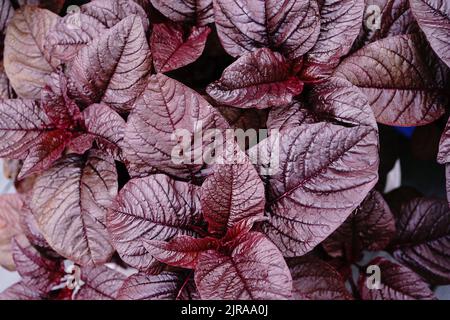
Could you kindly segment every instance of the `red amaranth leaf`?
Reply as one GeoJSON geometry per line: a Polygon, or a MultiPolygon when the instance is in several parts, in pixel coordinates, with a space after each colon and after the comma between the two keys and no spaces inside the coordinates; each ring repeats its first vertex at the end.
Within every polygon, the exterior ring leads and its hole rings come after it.
{"type": "Polygon", "coordinates": [[[152,33],[150,39],[150,44],[153,55],[153,62],[156,72],[164,73],[187,65],[193,62],[199,58],[204,50],[207,38],[211,30],[209,27],[192,27],[186,37],[182,26],[170,23],[153,24],[152,33]]]}
{"type": "Polygon", "coordinates": [[[419,26],[424,33],[431,46],[438,56],[450,67],[450,53],[448,49],[450,45],[450,4],[445,0],[409,0],[412,12],[419,25],[419,26]]]}
{"type": "Polygon", "coordinates": [[[441,164],[446,164],[450,162],[450,121],[447,121],[446,127],[445,128],[441,136],[439,144],[439,151],[437,157],[437,162],[441,164]]]}
{"type": "Polygon", "coordinates": [[[151,275],[143,273],[139,273],[131,276],[125,280],[125,282],[120,290],[119,295],[119,300],[197,300],[199,297],[192,278],[188,274],[187,276],[183,273],[178,273],[165,271],[158,275],[151,275]]]}
{"type": "Polygon", "coordinates": [[[450,245],[450,211],[447,201],[423,198],[416,198],[402,205],[399,215],[396,220],[397,234],[394,240],[394,257],[399,261],[407,266],[419,274],[429,282],[435,284],[450,284],[450,259],[448,252],[450,245]]]}
{"type": "Polygon", "coordinates": [[[320,7],[320,32],[319,37],[311,50],[307,53],[302,70],[302,74],[301,78],[315,79],[324,77],[329,75],[338,64],[341,57],[347,54],[350,50],[361,29],[361,22],[364,11],[364,0],[325,0],[320,7]]]}
{"type": "Polygon", "coordinates": [[[175,181],[164,175],[154,175],[145,178],[133,179],[128,182],[120,192],[108,213],[107,224],[112,243],[123,260],[131,266],[146,271],[155,262],[150,253],[144,247],[145,241],[152,240],[166,241],[177,235],[195,235],[191,227],[200,220],[200,207],[197,187],[184,182],[175,181]]]}
{"type": "Polygon", "coordinates": [[[152,256],[162,262],[173,266],[191,269],[195,269],[199,255],[204,251],[215,249],[219,248],[219,241],[215,238],[210,237],[202,238],[193,238],[189,236],[180,235],[175,237],[168,242],[156,240],[145,241],[144,245],[148,252],[152,254],[152,256]]]}
{"type": "Polygon", "coordinates": [[[160,0],[150,0],[153,6],[164,15],[171,20],[177,22],[184,22],[201,26],[214,22],[214,16],[212,0],[174,0],[170,1],[160,0]]]}
{"type": "Polygon", "coordinates": [[[45,299],[45,295],[38,292],[28,286],[21,281],[17,283],[12,285],[0,293],[0,301],[3,300],[41,300],[45,299]]]}
{"type": "Polygon", "coordinates": [[[23,206],[23,197],[17,194],[0,195],[0,265],[8,270],[15,270],[15,265],[13,260],[12,251],[11,240],[15,237],[23,234],[20,224],[21,214],[23,206]]]}
{"type": "Polygon", "coordinates": [[[133,15],[126,18],[81,49],[73,59],[67,75],[70,80],[69,87],[70,95],[74,97],[78,103],[84,106],[101,102],[113,108],[119,112],[129,111],[134,101],[144,88],[147,76],[151,69],[151,57],[141,20],[138,16],[133,15]]]}
{"type": "Polygon", "coordinates": [[[104,104],[93,104],[83,111],[84,122],[87,133],[96,141],[98,147],[102,150],[110,154],[117,159],[121,159],[121,145],[123,140],[125,127],[125,120],[113,110],[104,104]]]}
{"type": "Polygon", "coordinates": [[[59,65],[59,60],[51,57],[45,53],[44,46],[46,35],[56,22],[58,17],[57,15],[45,9],[27,6],[16,11],[8,26],[5,39],[4,62],[4,67],[12,86],[17,94],[21,97],[27,99],[40,99],[40,90],[44,87],[46,78],[59,65]]]}
{"type": "Polygon", "coordinates": [[[243,219],[264,215],[265,201],[265,196],[264,185],[257,172],[250,160],[239,148],[239,146],[234,146],[237,154],[235,162],[234,158],[222,159],[223,163],[218,163],[214,166],[214,170],[213,174],[209,175],[202,185],[201,190],[201,202],[203,217],[208,224],[208,230],[209,234],[220,236],[225,235],[226,231],[243,219]]]}
{"type": "Polygon", "coordinates": [[[50,125],[50,121],[37,102],[30,100],[10,99],[0,100],[0,157],[24,159],[30,148],[34,146],[37,142],[43,138],[50,125]]]}
{"type": "Polygon", "coordinates": [[[241,57],[228,67],[224,71],[221,78],[207,87],[207,92],[213,99],[219,103],[236,107],[264,109],[272,106],[277,107],[285,105],[291,102],[293,97],[302,92],[303,84],[292,72],[292,67],[281,54],[274,52],[266,48],[262,48],[241,57]]]}
{"type": "Polygon", "coordinates": [[[274,244],[269,241],[263,234],[255,232],[243,234],[235,245],[227,252],[221,252],[213,250],[206,251],[200,255],[195,272],[195,280],[201,299],[241,300],[272,299],[287,299],[291,297],[292,279],[288,268],[281,254],[274,244]]]}
{"type": "MultiPolygon", "coordinates": [[[[270,135],[251,151],[264,155],[275,161],[272,165],[278,169],[266,178],[269,184],[267,200],[270,220],[265,226],[265,232],[269,237],[282,251],[284,256],[292,257],[301,255],[311,250],[341,225],[350,214],[362,201],[375,184],[378,177],[378,136],[375,128],[365,125],[352,126],[347,124],[341,125],[328,122],[312,122],[310,118],[299,110],[299,115],[292,114],[290,122],[296,125],[284,127],[277,135],[270,135]],[[303,124],[300,120],[306,120],[303,124]]],[[[339,110],[340,115],[346,113],[339,109],[346,106],[338,99],[330,99],[328,103],[336,103],[336,107],[329,107],[329,110],[339,110]]],[[[365,100],[353,99],[347,101],[353,108],[365,100]]],[[[364,103],[360,108],[367,108],[364,103]]]]}
{"type": "Polygon", "coordinates": [[[63,271],[59,261],[49,259],[43,256],[27,241],[22,238],[21,240],[15,238],[12,243],[14,262],[16,266],[16,269],[22,278],[21,281],[31,289],[44,295],[50,291],[52,287],[59,283],[60,279],[63,275],[63,271]]]}
{"type": "Polygon", "coordinates": [[[219,113],[209,103],[193,90],[174,80],[162,74],[158,74],[151,77],[147,87],[135,104],[133,109],[128,118],[124,138],[124,158],[129,161],[128,167],[132,176],[144,175],[150,173],[153,167],[163,172],[184,179],[190,178],[202,168],[203,160],[199,147],[205,149],[214,144],[205,138],[202,143],[191,145],[191,139],[200,135],[210,129],[217,129],[221,131],[229,126],[219,113]],[[181,144],[188,143],[181,156],[173,153],[180,147],[178,130],[187,135],[188,141],[183,140],[181,144]]]}
{"type": "Polygon", "coordinates": [[[276,0],[214,0],[215,20],[218,34],[223,47],[230,55],[237,57],[261,47],[266,47],[283,54],[290,59],[299,58],[314,46],[319,35],[320,27],[319,8],[316,0],[289,0],[281,2],[276,0]]]}
{"type": "Polygon", "coordinates": [[[366,96],[355,86],[345,79],[334,77],[330,77],[325,81],[317,85],[311,90],[310,101],[314,106],[315,116],[322,119],[341,122],[345,124],[353,126],[362,125],[378,129],[372,110],[366,96]]]}
{"type": "Polygon", "coordinates": [[[446,100],[443,95],[444,85],[436,75],[437,71],[433,62],[433,57],[428,54],[424,50],[427,46],[423,39],[417,34],[391,37],[377,41],[366,46],[346,58],[335,71],[335,75],[345,78],[358,87],[367,97],[378,122],[390,125],[406,126],[423,125],[431,122],[443,115],[446,100]]]}
{"type": "Polygon", "coordinates": [[[113,161],[102,153],[97,151],[92,151],[83,156],[69,155],[62,159],[50,169],[46,171],[37,179],[33,192],[30,204],[31,209],[45,238],[53,249],[63,256],[81,265],[88,266],[97,265],[107,262],[112,255],[113,251],[106,228],[106,212],[117,193],[118,186],[116,169],[113,161]]]}
{"type": "Polygon", "coordinates": [[[308,256],[300,258],[296,258],[293,263],[289,263],[291,273],[293,280],[293,299],[298,300],[353,300],[353,298],[345,286],[345,281],[339,273],[330,265],[324,261],[312,256],[308,256]]]}
{"type": "Polygon", "coordinates": [[[80,278],[84,283],[79,292],[75,296],[75,300],[116,300],[118,296],[119,290],[122,286],[126,278],[123,274],[113,270],[105,266],[100,266],[96,267],[91,267],[81,268],[80,278]]]}
{"type": "Polygon", "coordinates": [[[395,234],[395,220],[387,204],[379,192],[372,190],[360,205],[339,228],[326,239],[322,244],[326,251],[333,257],[344,257],[351,261],[358,261],[363,250],[376,251],[383,250],[389,243],[395,234]]]}
{"type": "Polygon", "coordinates": [[[21,179],[30,175],[30,174],[37,173],[50,168],[54,163],[57,160],[61,157],[65,148],[68,144],[73,135],[72,133],[62,130],[54,130],[46,133],[39,142],[35,146],[31,147],[24,161],[20,172],[17,179],[21,179]]]}
{"type": "Polygon", "coordinates": [[[360,275],[359,284],[359,290],[362,300],[430,300],[435,298],[433,293],[425,282],[416,274],[409,269],[403,266],[383,258],[376,258],[367,265],[375,265],[380,267],[381,275],[381,289],[369,289],[366,284],[367,275],[360,275]]]}

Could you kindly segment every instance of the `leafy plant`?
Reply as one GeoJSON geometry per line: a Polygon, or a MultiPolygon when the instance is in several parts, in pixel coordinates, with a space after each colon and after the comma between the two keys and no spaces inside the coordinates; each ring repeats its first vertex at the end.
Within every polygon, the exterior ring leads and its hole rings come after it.
{"type": "Polygon", "coordinates": [[[0,1],[0,157],[4,158],[5,172],[14,182],[17,193],[0,196],[0,266],[19,272],[22,280],[0,293],[0,299],[286,299],[435,299],[434,286],[450,284],[450,203],[404,187],[386,194],[384,182],[398,155],[394,141],[385,135],[396,126],[432,126],[441,138],[439,148],[430,148],[431,157],[446,167],[447,195],[450,200],[450,124],[443,128],[448,117],[449,91],[450,8],[445,0],[197,0],[0,1]],[[221,141],[231,129],[261,134],[256,139],[221,141]],[[378,267],[382,281],[372,288],[368,267],[378,267]]]}

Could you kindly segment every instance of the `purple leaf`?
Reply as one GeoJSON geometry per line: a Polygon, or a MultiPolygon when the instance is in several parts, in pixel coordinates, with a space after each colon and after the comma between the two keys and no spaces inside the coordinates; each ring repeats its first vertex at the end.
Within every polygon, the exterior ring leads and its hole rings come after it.
{"type": "Polygon", "coordinates": [[[199,297],[192,278],[181,273],[169,272],[166,271],[158,275],[151,275],[140,273],[133,275],[125,280],[125,282],[119,293],[119,299],[122,300],[197,300],[199,297]]]}
{"type": "Polygon", "coordinates": [[[285,105],[291,102],[293,97],[301,93],[303,88],[303,84],[293,73],[291,64],[286,61],[281,54],[274,52],[266,48],[262,48],[241,57],[228,67],[224,71],[221,78],[207,87],[207,93],[215,100],[219,103],[236,107],[264,109],[272,106],[276,107],[285,105]]]}
{"type": "Polygon", "coordinates": [[[201,26],[214,22],[214,14],[213,9],[212,0],[174,0],[170,1],[160,0],[150,0],[153,6],[164,15],[171,20],[177,22],[184,22],[201,26]]]}
{"type": "Polygon", "coordinates": [[[40,99],[40,90],[44,87],[46,78],[59,65],[59,60],[46,55],[44,50],[44,46],[46,35],[56,22],[58,17],[57,15],[45,9],[40,9],[36,7],[29,7],[27,6],[16,11],[8,26],[5,39],[4,62],[4,67],[12,86],[17,94],[21,97],[27,99],[40,99]]]}
{"type": "Polygon", "coordinates": [[[315,115],[321,119],[337,121],[353,126],[362,125],[378,129],[372,110],[366,96],[355,86],[345,79],[335,77],[331,77],[317,85],[312,89],[310,97],[310,102],[314,104],[315,115]]]}
{"type": "Polygon", "coordinates": [[[407,266],[419,274],[429,282],[435,284],[450,284],[450,258],[448,254],[448,249],[450,246],[450,211],[447,201],[422,198],[416,198],[402,205],[399,215],[396,220],[397,234],[394,240],[394,257],[399,261],[407,266]]]}
{"type": "Polygon", "coordinates": [[[69,61],[74,58],[78,51],[96,38],[103,34],[108,29],[97,19],[84,13],[80,13],[76,14],[71,14],[59,19],[47,35],[44,45],[44,49],[48,54],[64,61],[69,61]]]}
{"type": "Polygon", "coordinates": [[[58,261],[48,259],[43,256],[32,246],[27,241],[14,239],[12,243],[14,261],[16,268],[22,279],[22,283],[26,285],[30,288],[44,295],[50,291],[52,287],[58,284],[63,274],[63,269],[58,261]]]}
{"type": "Polygon", "coordinates": [[[377,251],[383,250],[389,243],[395,234],[395,220],[387,204],[379,192],[372,190],[360,205],[335,232],[322,243],[327,253],[333,257],[344,257],[350,261],[359,261],[362,250],[377,251]]]}
{"type": "Polygon", "coordinates": [[[217,129],[221,131],[229,126],[217,111],[205,100],[199,94],[180,83],[162,74],[158,74],[151,77],[147,87],[140,98],[136,102],[133,109],[128,118],[124,138],[124,158],[129,161],[129,170],[133,177],[150,173],[153,167],[163,172],[181,178],[190,178],[201,169],[203,161],[199,147],[208,148],[212,143],[204,139],[203,145],[188,145],[186,149],[178,150],[184,154],[173,154],[180,145],[177,139],[177,130],[192,135],[187,142],[190,144],[192,138],[201,136],[201,132],[205,132],[210,129],[217,129]],[[188,157],[188,162],[184,161],[188,157]]]}
{"type": "Polygon", "coordinates": [[[164,73],[187,65],[197,60],[201,55],[205,47],[206,41],[211,30],[209,27],[192,27],[187,35],[185,37],[183,27],[179,25],[168,23],[162,23],[160,24],[155,24],[154,23],[150,40],[151,49],[153,53],[153,62],[156,72],[164,73]]]}
{"type": "Polygon", "coordinates": [[[117,192],[117,172],[113,161],[99,152],[92,151],[84,156],[68,155],[51,168],[38,177],[33,192],[30,207],[37,219],[38,224],[45,238],[53,249],[64,257],[68,258],[81,265],[88,266],[101,264],[109,260],[112,255],[113,251],[106,228],[106,211],[111,204],[117,192]]]}
{"type": "Polygon", "coordinates": [[[224,159],[223,163],[217,163],[214,168],[214,172],[206,179],[201,188],[201,203],[203,216],[208,225],[208,232],[213,235],[222,236],[239,221],[247,218],[264,215],[265,199],[264,185],[252,163],[248,157],[236,145],[235,149],[238,154],[236,158],[240,157],[242,159],[231,163],[224,162],[227,160],[231,162],[232,159],[224,159]]]}
{"type": "Polygon", "coordinates": [[[124,275],[105,266],[100,266],[96,267],[90,267],[82,268],[80,278],[84,283],[79,292],[75,296],[75,300],[116,300],[120,289],[124,282],[126,277],[124,275]]]}
{"type": "Polygon", "coordinates": [[[214,0],[215,20],[218,34],[225,50],[235,58],[258,48],[267,47],[283,54],[290,59],[299,58],[314,46],[319,35],[320,27],[319,8],[316,0],[289,0],[281,2],[276,0],[214,0]]]}
{"type": "Polygon", "coordinates": [[[13,259],[11,241],[15,236],[23,235],[23,232],[20,226],[20,221],[23,204],[23,200],[21,196],[17,194],[13,194],[9,195],[1,195],[0,198],[0,266],[1,266],[9,270],[15,270],[15,265],[13,259]]]}
{"type": "Polygon", "coordinates": [[[431,46],[438,56],[450,67],[450,54],[448,49],[450,45],[450,6],[447,0],[409,0],[412,12],[418,23],[420,28],[424,33],[431,46]]]}
{"type": "Polygon", "coordinates": [[[6,289],[2,292],[0,294],[0,300],[43,300],[46,296],[36,291],[28,286],[22,282],[17,282],[19,283],[14,284],[6,289]]]}
{"type": "Polygon", "coordinates": [[[212,250],[207,251],[201,254],[195,272],[195,280],[201,299],[207,299],[234,300],[287,299],[291,297],[292,279],[288,268],[281,254],[274,244],[269,241],[262,233],[251,232],[241,236],[235,245],[223,252],[212,250]]]}
{"type": "Polygon", "coordinates": [[[384,124],[402,126],[413,126],[427,124],[439,118],[444,113],[445,101],[443,94],[444,84],[437,80],[435,69],[430,66],[432,57],[425,53],[426,44],[418,34],[391,37],[377,41],[366,46],[345,59],[335,71],[335,75],[345,78],[358,87],[366,95],[378,121],[384,124]]]}
{"type": "Polygon", "coordinates": [[[49,169],[54,163],[57,160],[61,157],[64,150],[73,135],[69,132],[61,130],[56,130],[46,133],[45,136],[37,144],[30,149],[24,161],[20,172],[17,179],[21,179],[34,173],[49,169]]]}
{"type": "Polygon", "coordinates": [[[37,102],[30,100],[6,99],[0,101],[0,156],[10,158],[25,158],[28,150],[44,137],[44,135],[50,127],[50,121],[37,102]]]}
{"type": "Polygon", "coordinates": [[[148,252],[152,254],[152,256],[162,262],[173,266],[191,269],[195,269],[197,264],[199,255],[204,251],[217,249],[220,245],[219,241],[215,238],[210,237],[202,238],[193,238],[189,236],[180,235],[175,237],[168,242],[156,240],[145,241],[144,245],[148,252]]]}
{"type": "MultiPolygon", "coordinates": [[[[291,118],[291,123],[297,122],[296,126],[286,127],[277,135],[271,135],[260,143],[253,151],[274,161],[271,165],[277,169],[268,178],[268,204],[270,219],[265,228],[266,235],[282,250],[284,256],[292,257],[307,253],[339,227],[373,187],[378,179],[378,132],[370,126],[344,126],[327,122],[311,123],[309,117],[300,112],[298,118],[307,120],[304,124],[291,118]]],[[[337,99],[338,106],[345,107],[337,99]]]]}
{"type": "Polygon", "coordinates": [[[83,111],[85,127],[89,135],[93,136],[99,148],[104,151],[112,155],[117,159],[121,159],[121,145],[123,140],[125,127],[125,122],[121,116],[104,104],[93,104],[83,111]]]}
{"type": "Polygon", "coordinates": [[[369,263],[369,265],[374,265],[379,267],[381,272],[381,285],[380,289],[369,289],[366,283],[367,278],[363,273],[360,277],[359,284],[359,289],[362,300],[428,300],[435,299],[433,292],[429,288],[427,284],[417,275],[407,268],[383,258],[376,258],[369,263]]]}
{"type": "Polygon", "coordinates": [[[195,235],[191,227],[200,220],[200,208],[198,192],[198,187],[182,182],[175,181],[164,175],[154,175],[145,178],[131,179],[120,192],[108,213],[107,224],[111,239],[115,248],[123,260],[130,265],[143,271],[148,270],[155,261],[144,246],[145,242],[151,240],[166,241],[177,235],[195,235]]]}
{"type": "Polygon", "coordinates": [[[312,256],[306,256],[308,257],[297,258],[294,263],[292,263],[290,268],[293,281],[293,299],[298,300],[353,300],[353,298],[345,286],[345,282],[341,275],[330,265],[326,262],[312,256]]]}
{"type": "Polygon", "coordinates": [[[85,106],[101,102],[112,107],[119,112],[129,111],[136,98],[144,88],[147,76],[151,69],[151,57],[141,20],[138,16],[133,15],[126,18],[81,49],[74,58],[67,75],[70,80],[69,89],[76,101],[85,106]]]}
{"type": "Polygon", "coordinates": [[[328,76],[339,63],[339,59],[350,51],[353,43],[357,37],[361,28],[361,22],[364,10],[364,0],[324,0],[320,8],[320,32],[318,40],[312,48],[306,55],[306,60],[304,63],[302,71],[302,78],[316,79],[321,77],[328,76]]]}

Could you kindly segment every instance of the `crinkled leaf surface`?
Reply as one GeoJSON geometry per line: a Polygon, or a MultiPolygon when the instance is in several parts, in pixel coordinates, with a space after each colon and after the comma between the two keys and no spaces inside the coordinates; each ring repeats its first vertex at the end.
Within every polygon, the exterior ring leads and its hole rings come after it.
{"type": "Polygon", "coordinates": [[[389,243],[395,234],[395,220],[387,204],[379,192],[372,190],[360,205],[335,232],[322,243],[327,253],[334,257],[345,257],[350,260],[359,260],[362,250],[376,251],[383,250],[389,243]]]}
{"type": "Polygon", "coordinates": [[[75,296],[75,300],[116,300],[120,289],[122,286],[126,277],[124,275],[105,266],[100,266],[96,267],[90,267],[82,268],[80,278],[84,283],[79,292],[75,296]]]}
{"type": "Polygon", "coordinates": [[[224,49],[231,55],[235,57],[241,56],[258,48],[266,47],[280,52],[290,59],[299,58],[314,46],[319,35],[320,27],[319,8],[316,0],[289,0],[280,2],[276,0],[214,0],[215,20],[217,31],[224,49]]]}
{"type": "Polygon", "coordinates": [[[5,39],[4,62],[5,69],[12,86],[17,94],[22,98],[31,99],[40,99],[40,90],[44,87],[46,77],[59,65],[59,60],[53,58],[45,53],[44,47],[46,35],[56,22],[58,17],[57,15],[45,9],[27,6],[16,11],[8,26],[5,39]]]}
{"type": "Polygon", "coordinates": [[[160,0],[150,0],[153,6],[159,11],[172,21],[179,22],[185,22],[199,25],[202,26],[214,22],[214,16],[213,5],[212,0],[174,0],[170,1],[160,0]]]}
{"type": "Polygon", "coordinates": [[[303,88],[303,83],[293,74],[291,64],[287,62],[283,56],[266,48],[262,48],[241,57],[228,67],[224,71],[221,78],[207,87],[207,92],[213,99],[219,103],[236,107],[245,108],[253,108],[262,109],[273,106],[275,107],[285,105],[291,102],[293,97],[300,93],[303,88]]]}
{"type": "Polygon", "coordinates": [[[419,274],[431,283],[440,284],[450,284],[450,258],[448,254],[450,246],[450,211],[447,201],[423,198],[416,198],[402,205],[400,212],[396,222],[397,230],[397,234],[394,240],[395,248],[394,255],[396,259],[410,268],[419,274]]]}
{"type": "MultiPolygon", "coordinates": [[[[317,110],[327,108],[329,114],[335,113],[353,122],[346,121],[344,125],[315,120],[300,109],[291,114],[288,122],[278,121],[276,116],[268,118],[284,126],[278,135],[271,135],[251,151],[268,158],[272,167],[277,168],[267,178],[269,185],[267,199],[270,219],[265,229],[266,234],[282,251],[285,256],[299,256],[309,251],[334,231],[362,201],[377,181],[378,159],[378,137],[376,129],[363,123],[356,126],[360,117],[358,112],[353,120],[349,112],[345,112],[346,105],[363,110],[367,108],[367,103],[356,94],[352,95],[345,94],[350,100],[346,101],[337,94],[329,95],[325,90],[321,99],[323,104],[317,110]]],[[[364,120],[368,123],[373,123],[373,120],[364,120]]],[[[273,128],[269,122],[268,127],[273,128]]]]}
{"type": "Polygon", "coordinates": [[[450,45],[450,3],[446,0],[410,0],[411,10],[421,29],[424,33],[431,46],[438,56],[450,67],[450,53],[448,49],[450,45]]]}
{"type": "Polygon", "coordinates": [[[293,280],[293,299],[298,300],[353,300],[353,298],[347,290],[345,286],[345,282],[341,275],[330,265],[326,262],[312,256],[307,256],[299,259],[295,259],[294,263],[290,264],[290,269],[293,280]]]}
{"type": "MultiPolygon", "coordinates": [[[[241,220],[256,216],[263,216],[265,204],[265,200],[264,185],[257,172],[250,160],[237,146],[236,149],[238,153],[237,157],[241,157],[232,163],[227,163],[225,158],[223,163],[216,163],[213,174],[207,177],[201,188],[201,203],[203,216],[208,225],[208,233],[220,236],[225,235],[226,231],[232,227],[241,220]]],[[[228,162],[232,162],[231,156],[228,162]]]]}
{"type": "Polygon", "coordinates": [[[335,75],[345,78],[358,87],[366,95],[378,121],[384,124],[401,126],[422,125],[432,122],[442,116],[446,100],[443,95],[444,86],[436,77],[436,70],[430,64],[433,58],[424,51],[426,44],[419,34],[413,34],[386,38],[367,45],[344,60],[335,71],[335,75]]]}
{"type": "Polygon", "coordinates": [[[83,111],[84,121],[87,133],[95,139],[99,148],[115,157],[115,158],[120,159],[121,155],[121,145],[123,140],[125,127],[125,120],[113,110],[104,104],[93,104],[83,111]]]}
{"type": "Polygon", "coordinates": [[[200,238],[194,238],[189,236],[181,235],[175,237],[168,242],[156,240],[151,240],[144,243],[145,248],[159,261],[172,266],[195,269],[199,256],[203,251],[219,248],[219,243],[217,239],[212,237],[200,238]]]}
{"type": "Polygon", "coordinates": [[[193,90],[174,80],[162,74],[158,74],[151,77],[146,89],[136,102],[133,109],[128,118],[124,138],[124,156],[129,162],[130,173],[135,176],[150,173],[153,166],[163,172],[182,178],[191,178],[202,166],[203,162],[200,150],[202,146],[204,151],[213,143],[207,139],[203,139],[203,144],[191,144],[191,139],[210,129],[217,129],[222,130],[228,127],[227,123],[219,113],[209,103],[193,90]],[[179,143],[179,135],[188,135],[179,143]]]}
{"type": "Polygon", "coordinates": [[[81,104],[86,106],[96,102],[102,102],[121,112],[129,111],[136,98],[144,88],[146,79],[151,69],[151,56],[141,19],[136,14],[126,18],[81,49],[74,58],[67,75],[71,82],[69,87],[71,95],[81,104]]]}
{"type": "Polygon", "coordinates": [[[433,293],[428,286],[419,276],[409,269],[403,266],[383,258],[376,258],[368,264],[379,266],[381,273],[381,285],[380,289],[369,289],[366,283],[366,275],[361,275],[359,282],[359,289],[362,300],[429,300],[435,298],[433,293]]]}
{"type": "Polygon", "coordinates": [[[153,24],[152,33],[150,39],[150,44],[153,55],[153,62],[156,72],[160,72],[162,73],[177,69],[193,62],[199,58],[205,47],[206,41],[211,30],[209,27],[192,27],[186,37],[182,26],[175,24],[167,23],[153,24]]]}
{"type": "Polygon", "coordinates": [[[45,294],[49,292],[53,286],[59,284],[61,278],[63,274],[63,270],[59,262],[55,260],[51,260],[43,256],[27,241],[23,239],[18,239],[14,239],[12,244],[14,261],[16,268],[22,279],[22,283],[28,286],[31,290],[36,291],[42,294],[45,294]]]}
{"type": "Polygon", "coordinates": [[[0,195],[0,266],[1,266],[9,270],[15,270],[15,265],[13,259],[12,253],[11,240],[16,236],[23,234],[23,232],[20,226],[21,213],[23,205],[23,201],[22,196],[16,194],[0,195]]]}
{"type": "Polygon", "coordinates": [[[313,47],[307,54],[305,64],[302,70],[302,77],[313,78],[320,78],[330,74],[334,68],[339,63],[339,59],[350,51],[353,43],[359,34],[364,10],[364,0],[325,0],[320,7],[320,32],[318,40],[313,47]]]}
{"type": "Polygon", "coordinates": [[[236,245],[227,252],[223,252],[212,250],[207,251],[201,254],[195,271],[195,282],[202,299],[245,300],[268,299],[287,299],[291,297],[292,285],[292,279],[288,268],[279,250],[262,233],[251,232],[243,235],[236,241],[236,245]]]}
{"type": "Polygon", "coordinates": [[[118,190],[117,174],[114,162],[102,153],[96,151],[92,151],[82,156],[70,155],[62,159],[50,169],[46,171],[37,179],[33,192],[30,206],[37,219],[38,224],[44,236],[53,249],[63,256],[72,260],[80,265],[89,266],[101,264],[109,260],[113,252],[106,226],[106,212],[113,200],[118,190]]]}
{"type": "Polygon", "coordinates": [[[197,300],[199,297],[192,278],[190,276],[183,273],[178,273],[165,271],[157,275],[150,275],[143,273],[139,273],[131,276],[125,280],[125,282],[120,290],[119,299],[124,300],[197,300]]]}
{"type": "Polygon", "coordinates": [[[47,130],[50,128],[50,121],[37,102],[32,100],[10,99],[0,100],[0,156],[11,158],[25,158],[29,149],[42,139],[47,130]]]}
{"type": "Polygon", "coordinates": [[[120,192],[108,213],[107,220],[108,231],[115,248],[125,262],[134,267],[144,271],[150,268],[154,260],[149,252],[144,248],[144,240],[157,240],[166,241],[177,235],[194,235],[192,228],[200,219],[200,208],[197,187],[184,182],[175,181],[164,175],[154,175],[147,177],[130,180],[120,192]]]}
{"type": "Polygon", "coordinates": [[[0,293],[0,300],[43,300],[46,296],[34,290],[22,282],[18,282],[9,287],[0,293]]]}

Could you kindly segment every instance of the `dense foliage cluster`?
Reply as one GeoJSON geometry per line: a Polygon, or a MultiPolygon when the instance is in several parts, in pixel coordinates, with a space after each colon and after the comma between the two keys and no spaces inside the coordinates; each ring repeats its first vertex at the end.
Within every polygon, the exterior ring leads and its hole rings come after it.
{"type": "MultiPolygon", "coordinates": [[[[0,195],[0,266],[20,272],[21,281],[0,293],[2,299],[435,299],[434,287],[450,283],[450,209],[447,200],[432,198],[405,186],[384,194],[386,177],[398,156],[385,151],[390,142],[381,132],[382,128],[421,126],[434,129],[441,144],[430,152],[433,159],[446,167],[450,195],[450,125],[445,126],[450,95],[450,3],[446,0],[101,0],[88,1],[0,0],[0,157],[4,158],[5,172],[14,181],[17,193],[0,195]],[[220,163],[173,161],[173,151],[179,141],[172,136],[178,130],[186,130],[192,139],[212,128],[224,132],[228,129],[268,129],[269,136],[240,148],[232,144],[230,154],[242,160],[220,163]],[[373,264],[381,269],[381,285],[374,288],[367,285],[367,267],[373,264]],[[265,162],[252,161],[254,154],[277,158],[277,171],[264,175],[265,162]],[[371,262],[363,258],[367,252],[379,252],[371,262]]],[[[185,149],[193,154],[196,148],[208,149],[216,141],[205,139],[185,149]]]]}

